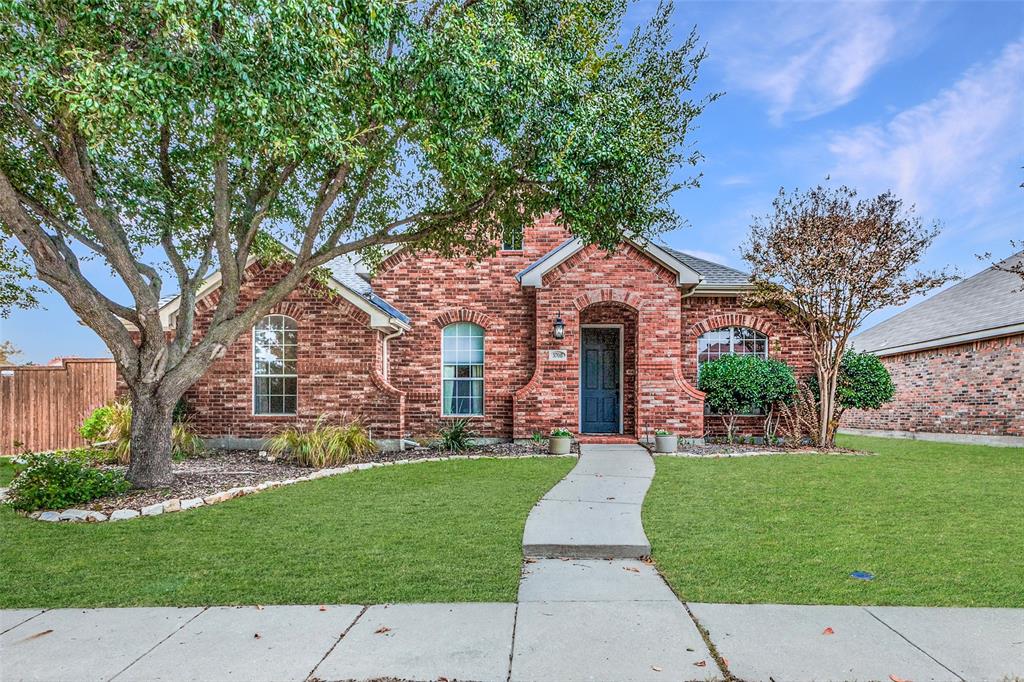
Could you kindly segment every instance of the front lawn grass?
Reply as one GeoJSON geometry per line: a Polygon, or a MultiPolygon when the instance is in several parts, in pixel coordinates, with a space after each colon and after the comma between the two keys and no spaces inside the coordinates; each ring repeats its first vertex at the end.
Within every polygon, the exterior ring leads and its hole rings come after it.
{"type": "Polygon", "coordinates": [[[881,438],[841,437],[841,446],[875,452],[877,456],[797,455],[710,459],[656,458],[657,473],[645,502],[643,519],[656,564],[683,600],[700,602],[1024,607],[1024,449],[961,445],[881,438]],[[856,570],[875,574],[869,583],[848,577],[856,570]]]}
{"type": "Polygon", "coordinates": [[[396,602],[515,601],[521,568],[523,527],[529,510],[575,463],[565,457],[423,463],[368,470],[295,485],[206,508],[162,516],[99,524],[51,524],[17,517],[8,506],[0,511],[0,607],[82,607],[161,605],[373,603],[396,602]]]}
{"type": "Polygon", "coordinates": [[[8,487],[16,472],[15,465],[10,457],[0,457],[0,487],[8,487]]]}

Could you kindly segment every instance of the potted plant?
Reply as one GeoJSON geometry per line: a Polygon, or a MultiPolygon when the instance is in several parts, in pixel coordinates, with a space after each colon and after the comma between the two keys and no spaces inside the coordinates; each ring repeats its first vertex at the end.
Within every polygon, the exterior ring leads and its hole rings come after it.
{"type": "Polygon", "coordinates": [[[676,453],[678,446],[678,436],[666,430],[655,430],[655,451],[658,453],[676,453]]]}
{"type": "Polygon", "coordinates": [[[552,430],[548,440],[549,449],[549,453],[555,455],[562,455],[567,454],[571,451],[572,435],[568,430],[561,428],[557,428],[552,430]]]}

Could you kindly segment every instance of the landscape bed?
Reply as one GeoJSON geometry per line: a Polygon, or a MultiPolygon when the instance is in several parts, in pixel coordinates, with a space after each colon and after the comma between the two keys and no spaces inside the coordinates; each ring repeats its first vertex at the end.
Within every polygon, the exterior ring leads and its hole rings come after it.
{"type": "MultiPolygon", "coordinates": [[[[451,457],[475,457],[503,458],[546,456],[547,450],[534,444],[499,443],[472,447],[458,454],[425,447],[412,447],[399,451],[381,451],[353,460],[347,466],[315,468],[297,465],[287,458],[256,450],[208,450],[202,455],[172,462],[175,478],[171,486],[156,489],[132,490],[116,495],[101,497],[68,509],[38,510],[30,514],[31,518],[47,521],[105,521],[109,518],[116,520],[198,507],[298,482],[347,472],[351,467],[360,466],[365,467],[451,457]]],[[[127,467],[122,465],[96,463],[98,469],[123,473],[127,467]]]]}
{"type": "Polygon", "coordinates": [[[1024,449],[974,446],[883,438],[841,437],[840,446],[877,453],[870,457],[799,455],[739,458],[656,458],[657,472],[644,506],[643,520],[657,566],[682,600],[699,602],[1024,607],[1024,564],[1020,561],[1024,523],[1024,449]],[[850,576],[859,570],[874,577],[863,581],[850,576]]]}

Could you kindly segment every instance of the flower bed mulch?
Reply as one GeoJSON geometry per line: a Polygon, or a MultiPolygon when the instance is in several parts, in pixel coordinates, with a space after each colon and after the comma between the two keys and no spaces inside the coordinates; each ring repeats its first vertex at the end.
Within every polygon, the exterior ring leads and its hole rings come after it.
{"type": "MultiPolygon", "coordinates": [[[[101,498],[80,506],[83,510],[97,511],[109,514],[118,509],[137,509],[175,498],[185,499],[203,497],[231,488],[257,485],[267,481],[279,481],[307,476],[318,469],[296,465],[285,459],[277,458],[252,450],[211,450],[203,457],[173,462],[175,481],[172,487],[147,490],[133,490],[121,495],[101,498]]],[[[547,455],[547,448],[530,444],[501,443],[474,447],[457,454],[488,457],[513,457],[547,455]]],[[[452,454],[425,447],[412,447],[402,451],[381,451],[358,462],[382,462],[423,459],[452,454]]],[[[127,467],[106,465],[104,469],[118,469],[123,471],[127,467]]]]}

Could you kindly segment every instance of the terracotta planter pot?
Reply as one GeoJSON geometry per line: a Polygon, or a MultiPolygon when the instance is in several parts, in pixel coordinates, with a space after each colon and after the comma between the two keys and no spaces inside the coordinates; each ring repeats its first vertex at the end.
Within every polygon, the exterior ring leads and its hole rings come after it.
{"type": "Polygon", "coordinates": [[[567,436],[562,436],[558,437],[549,437],[549,450],[550,454],[560,455],[569,454],[571,449],[572,438],[567,436]]]}
{"type": "Polygon", "coordinates": [[[655,435],[655,450],[659,453],[675,453],[678,448],[678,436],[674,435],[655,435]]]}

